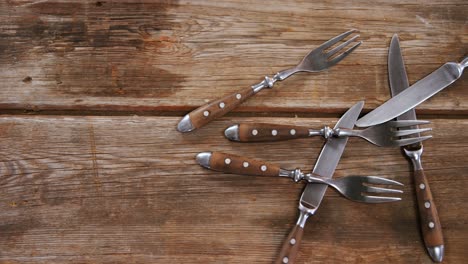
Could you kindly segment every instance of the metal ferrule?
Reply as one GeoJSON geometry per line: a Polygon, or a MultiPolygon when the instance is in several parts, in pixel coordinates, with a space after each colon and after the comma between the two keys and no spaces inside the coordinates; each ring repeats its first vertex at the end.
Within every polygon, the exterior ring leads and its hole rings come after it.
{"type": "Polygon", "coordinates": [[[334,136],[334,130],[327,126],[324,126],[324,128],[319,130],[309,129],[309,136],[321,136],[325,138],[326,139],[330,138],[330,137],[334,136]]]}
{"type": "Polygon", "coordinates": [[[265,77],[263,81],[257,84],[252,86],[254,93],[257,93],[264,88],[272,88],[275,82],[279,80],[275,78],[276,74],[273,78],[266,76],[265,77]]]}
{"type": "Polygon", "coordinates": [[[423,152],[423,148],[421,145],[421,148],[417,150],[409,150],[406,148],[404,148],[404,151],[406,155],[410,158],[413,164],[414,169],[416,170],[420,170],[424,169],[422,168],[421,157],[423,152]]]}
{"type": "Polygon", "coordinates": [[[226,138],[227,138],[232,141],[238,141],[240,140],[239,135],[239,125],[237,124],[238,125],[234,125],[227,128],[224,133],[226,138]]]}
{"type": "Polygon", "coordinates": [[[350,129],[343,129],[337,128],[332,130],[332,136],[337,137],[346,137],[355,136],[359,136],[359,130],[357,131],[350,129]]]}
{"type": "Polygon", "coordinates": [[[191,122],[190,117],[187,113],[178,124],[177,126],[177,130],[180,132],[189,132],[195,129],[195,128],[191,122]]]}
{"type": "Polygon", "coordinates": [[[290,170],[280,169],[279,176],[284,177],[292,178],[295,182],[298,182],[304,179],[304,175],[301,171],[300,169],[290,170]]]}
{"type": "Polygon", "coordinates": [[[300,214],[298,219],[296,225],[301,226],[299,227],[304,228],[305,224],[306,223],[308,218],[311,214],[308,209],[304,210],[301,209],[301,204],[299,208],[300,210],[300,214]]]}
{"type": "Polygon", "coordinates": [[[444,255],[444,245],[440,245],[440,246],[431,247],[427,247],[428,252],[432,259],[436,262],[442,262],[444,255]]]}
{"type": "Polygon", "coordinates": [[[210,167],[210,161],[212,154],[211,152],[202,152],[198,154],[197,153],[196,160],[201,166],[209,169],[210,167]]]}

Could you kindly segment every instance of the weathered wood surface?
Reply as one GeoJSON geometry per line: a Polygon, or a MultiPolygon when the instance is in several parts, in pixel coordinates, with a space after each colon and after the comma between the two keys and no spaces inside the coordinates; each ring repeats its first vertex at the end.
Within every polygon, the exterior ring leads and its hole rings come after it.
{"type": "MultiPolygon", "coordinates": [[[[211,128],[185,134],[175,132],[177,117],[137,117],[3,116],[0,120],[0,263],[7,263],[246,263],[272,263],[297,217],[297,204],[303,185],[284,179],[231,175],[209,171],[197,165],[194,158],[198,152],[213,150],[253,157],[276,163],[286,168],[311,169],[323,143],[320,138],[271,143],[235,143],[224,140],[221,130],[235,122],[271,122],[318,127],[325,124],[334,125],[336,118],[224,118],[211,124],[211,128]]],[[[378,148],[359,139],[351,138],[334,177],[349,175],[378,175],[400,181],[405,184],[401,203],[370,205],[348,201],[332,190],[328,190],[320,209],[306,227],[298,263],[431,263],[424,249],[417,220],[417,211],[408,161],[401,154],[399,149],[378,148]]],[[[468,120],[433,119],[434,138],[425,143],[424,165],[438,206],[446,243],[446,263],[465,263],[468,214],[467,194],[468,182],[467,150],[468,134],[458,132],[468,128],[468,120]]]]}
{"type": "MultiPolygon", "coordinates": [[[[410,82],[414,82],[448,61],[456,61],[468,53],[468,2],[461,0],[413,1],[227,1],[94,1],[0,0],[0,199],[0,263],[272,263],[297,217],[297,204],[303,185],[284,180],[231,175],[208,171],[196,165],[194,157],[198,152],[213,150],[262,159],[289,168],[310,169],[323,144],[320,138],[283,142],[242,144],[227,141],[222,134],[223,128],[240,121],[320,126],[336,122],[335,118],[359,100],[366,100],[366,112],[389,98],[386,65],[388,44],[393,33],[399,34],[410,82]],[[309,51],[330,38],[351,28],[359,29],[363,45],[337,66],[318,74],[301,73],[258,94],[226,117],[190,134],[179,134],[174,128],[183,114],[209,101],[259,82],[265,76],[294,65],[309,51]],[[12,115],[24,111],[35,115],[12,115]],[[286,118],[295,115],[308,118],[286,118]],[[145,117],[128,115],[160,115],[145,117]]],[[[422,243],[409,164],[397,149],[381,149],[358,139],[351,139],[336,172],[336,178],[348,175],[379,175],[405,182],[403,201],[391,204],[369,205],[349,202],[330,189],[317,213],[306,226],[298,263],[431,263],[422,243]]],[[[468,100],[467,81],[465,77],[418,107],[418,112],[431,119],[434,138],[425,143],[424,164],[439,211],[446,243],[445,263],[465,263],[467,258],[468,210],[466,190],[468,186],[467,129],[468,100]]]]}
{"type": "MultiPolygon", "coordinates": [[[[0,5],[0,107],[4,109],[57,110],[154,111],[188,111],[211,100],[257,83],[265,76],[294,65],[309,51],[330,38],[351,28],[359,28],[363,45],[348,58],[329,71],[317,74],[299,74],[276,86],[273,90],[262,92],[236,111],[267,111],[340,113],[359,100],[366,99],[366,112],[389,98],[386,70],[387,48],[393,33],[399,34],[411,84],[448,61],[456,61],[468,53],[468,4],[466,0],[418,1],[272,1],[265,2],[239,1],[55,1],[1,0],[0,5]]],[[[419,108],[423,113],[468,113],[467,76],[419,108]]]]}

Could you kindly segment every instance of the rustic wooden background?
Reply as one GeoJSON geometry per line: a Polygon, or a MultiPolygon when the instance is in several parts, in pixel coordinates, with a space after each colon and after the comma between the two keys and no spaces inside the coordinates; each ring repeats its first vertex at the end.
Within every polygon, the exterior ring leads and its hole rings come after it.
{"type": "MultiPolygon", "coordinates": [[[[224,128],[236,122],[275,122],[319,127],[334,124],[345,110],[359,100],[366,100],[365,113],[390,98],[386,69],[387,49],[392,35],[398,32],[411,84],[447,61],[457,61],[468,53],[468,2],[463,0],[415,1],[200,1],[94,1],[0,0],[0,263],[273,263],[284,239],[297,219],[297,205],[303,185],[283,179],[267,179],[210,172],[197,166],[193,157],[200,151],[223,151],[278,163],[286,168],[311,169],[323,144],[320,138],[271,143],[238,144],[227,141],[222,134],[224,128]],[[258,82],[265,76],[294,65],[310,50],[330,38],[351,28],[359,29],[363,45],[340,64],[321,74],[301,73],[256,96],[229,115],[189,134],[176,133],[176,124],[185,113],[208,101],[258,82]]],[[[378,175],[405,182],[403,202],[374,205],[352,203],[329,189],[322,204],[307,226],[298,263],[430,263],[420,236],[409,164],[398,149],[380,149],[354,137],[349,142],[335,175],[378,175]]],[[[464,263],[468,257],[468,194],[468,132],[468,78],[464,77],[417,108],[419,117],[431,121],[433,139],[425,143],[424,164],[439,211],[446,242],[445,263],[464,263]]]]}

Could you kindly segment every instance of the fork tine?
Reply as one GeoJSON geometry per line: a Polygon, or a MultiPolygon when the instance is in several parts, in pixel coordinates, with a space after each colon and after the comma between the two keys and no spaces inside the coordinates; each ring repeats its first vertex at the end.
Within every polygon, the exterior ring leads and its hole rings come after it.
{"type": "Polygon", "coordinates": [[[433,129],[431,128],[424,128],[422,129],[411,129],[395,131],[393,135],[393,136],[398,137],[407,136],[412,134],[421,133],[425,132],[430,131],[433,129]]]}
{"type": "Polygon", "coordinates": [[[351,34],[357,31],[356,29],[352,29],[333,38],[327,41],[317,48],[317,49],[321,49],[322,51],[332,46],[341,40],[345,38],[351,34]]]}
{"type": "Polygon", "coordinates": [[[369,203],[375,203],[392,202],[399,201],[402,199],[398,197],[391,197],[373,196],[364,196],[363,199],[364,202],[369,203]]]}
{"type": "Polygon", "coordinates": [[[327,53],[327,56],[330,57],[337,53],[338,51],[342,49],[346,46],[350,44],[352,42],[357,38],[360,36],[358,35],[355,36],[345,42],[334,48],[327,53]]]}
{"type": "Polygon", "coordinates": [[[369,183],[376,184],[395,185],[403,186],[403,184],[397,181],[385,178],[374,176],[368,176],[364,179],[368,180],[365,182],[369,183]]]}
{"type": "Polygon", "coordinates": [[[366,192],[373,193],[403,193],[403,191],[401,190],[385,188],[370,186],[366,186],[366,192]]]}
{"type": "Polygon", "coordinates": [[[418,125],[429,124],[430,122],[431,121],[419,120],[399,120],[397,121],[390,121],[392,126],[395,127],[399,127],[414,126],[418,125]]]}
{"type": "Polygon", "coordinates": [[[361,42],[359,42],[341,54],[334,58],[328,62],[328,66],[331,66],[336,64],[342,60],[348,55],[354,51],[354,49],[355,49],[363,43],[361,42]]]}
{"type": "Polygon", "coordinates": [[[432,136],[424,136],[422,137],[408,138],[396,140],[394,141],[397,147],[398,146],[404,146],[413,144],[421,142],[428,139],[432,138],[432,136]]]}

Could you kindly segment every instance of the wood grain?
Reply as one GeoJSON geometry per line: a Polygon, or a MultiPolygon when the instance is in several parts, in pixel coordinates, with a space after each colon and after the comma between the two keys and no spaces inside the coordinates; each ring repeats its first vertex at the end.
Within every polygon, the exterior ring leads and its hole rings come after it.
{"type": "MultiPolygon", "coordinates": [[[[233,175],[206,170],[196,163],[195,154],[204,151],[222,151],[274,162],[285,168],[311,168],[323,144],[320,138],[292,140],[287,145],[283,142],[243,144],[225,140],[222,130],[233,123],[280,122],[284,124],[317,127],[334,124],[338,119],[280,118],[224,118],[209,124],[209,128],[186,134],[175,132],[178,117],[138,117],[2,116],[0,123],[0,263],[126,263],[130,262],[171,263],[271,263],[275,260],[283,242],[297,219],[297,203],[304,184],[294,184],[292,180],[233,175]]],[[[417,219],[417,207],[411,173],[412,168],[399,149],[379,148],[357,138],[351,137],[334,177],[349,175],[377,175],[397,180],[405,184],[401,202],[373,205],[350,202],[332,190],[328,191],[320,208],[305,228],[297,263],[431,263],[424,249],[417,219]]],[[[468,210],[466,190],[468,186],[467,133],[461,133],[468,125],[468,120],[432,119],[433,138],[425,143],[424,165],[438,209],[446,244],[445,263],[463,263],[466,258],[468,210]]]]}
{"type": "MultiPolygon", "coordinates": [[[[341,113],[356,101],[366,100],[366,112],[390,98],[386,69],[388,45],[393,34],[398,32],[410,82],[415,82],[448,61],[457,61],[468,53],[468,3],[463,0],[421,1],[333,1],[271,1],[267,4],[260,2],[223,0],[219,1],[60,1],[9,0],[0,2],[0,109],[53,110],[158,111],[177,111],[187,112],[210,101],[246,88],[279,71],[297,64],[305,54],[328,39],[352,28],[359,29],[363,43],[352,55],[328,71],[315,74],[301,73],[277,85],[272,90],[262,91],[235,111],[244,112],[341,113]]],[[[463,78],[418,108],[421,113],[438,114],[468,114],[467,77],[463,78]]]]}
{"type": "MultiPolygon", "coordinates": [[[[0,263],[271,263],[277,258],[283,242],[297,219],[297,203],[304,185],[287,179],[270,179],[213,172],[200,167],[194,157],[201,151],[220,151],[271,162],[288,169],[311,169],[323,143],[323,138],[312,138],[278,142],[242,144],[225,140],[224,128],[236,123],[276,123],[316,128],[335,123],[340,115],[357,101],[366,100],[365,113],[390,98],[386,67],[388,46],[392,35],[398,33],[411,84],[448,61],[457,61],[468,54],[468,3],[462,0],[418,1],[361,0],[353,1],[258,1],[148,0],[128,1],[0,0],[0,263]],[[175,128],[182,115],[215,99],[234,93],[299,62],[305,54],[330,38],[352,28],[359,29],[363,44],[347,58],[329,70],[321,73],[300,73],[256,95],[227,116],[189,134],[177,133],[175,128]]],[[[297,263],[432,263],[425,250],[420,232],[411,166],[398,149],[383,149],[351,137],[334,177],[350,175],[378,175],[405,183],[403,199],[400,203],[372,205],[349,202],[332,190],[328,192],[316,215],[312,216],[305,230],[297,263]]],[[[468,210],[466,190],[468,186],[467,134],[468,96],[466,75],[451,86],[417,107],[418,115],[431,120],[434,138],[426,142],[423,163],[439,213],[446,247],[444,263],[465,263],[467,258],[468,210]]]]}

